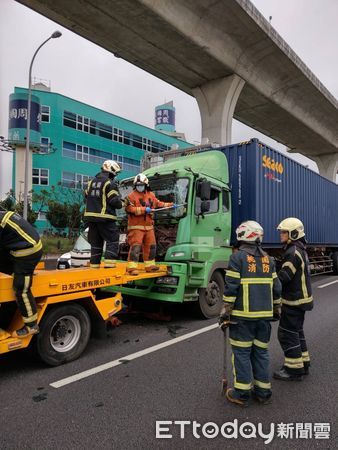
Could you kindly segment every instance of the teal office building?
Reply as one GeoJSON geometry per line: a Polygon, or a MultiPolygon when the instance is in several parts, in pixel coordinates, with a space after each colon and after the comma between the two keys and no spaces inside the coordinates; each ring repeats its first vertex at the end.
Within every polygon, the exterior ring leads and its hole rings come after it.
{"type": "MultiPolygon", "coordinates": [[[[96,174],[105,160],[114,158],[122,167],[120,178],[133,176],[140,171],[140,164],[145,152],[160,153],[170,149],[174,145],[183,148],[191,146],[188,142],[168,135],[163,132],[155,130],[51,91],[43,85],[37,85],[32,91],[30,137],[32,149],[37,149],[32,155],[31,169],[32,173],[32,191],[48,190],[53,186],[61,185],[73,189],[83,189],[90,178],[96,174]]],[[[22,191],[22,181],[18,182],[19,173],[22,164],[18,162],[20,144],[24,149],[27,123],[27,89],[16,87],[14,93],[10,95],[9,110],[9,142],[16,147],[13,164],[13,189],[18,199],[22,191]]],[[[48,228],[44,212],[41,212],[36,223],[37,228],[48,228]]],[[[156,108],[155,121],[158,126],[158,114],[173,117],[163,106],[161,114],[156,108]]]]}

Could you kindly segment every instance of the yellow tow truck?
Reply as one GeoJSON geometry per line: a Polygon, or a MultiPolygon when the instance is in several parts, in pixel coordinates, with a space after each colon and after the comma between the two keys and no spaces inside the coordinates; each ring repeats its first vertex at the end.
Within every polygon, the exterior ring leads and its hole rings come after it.
{"type": "Polygon", "coordinates": [[[92,331],[101,324],[108,321],[122,309],[122,296],[120,292],[112,292],[104,289],[114,286],[126,284],[131,281],[163,276],[167,276],[167,266],[161,264],[159,271],[150,274],[140,265],[141,269],[138,276],[129,276],[126,271],[126,263],[118,262],[115,268],[91,268],[87,267],[63,271],[57,270],[44,270],[43,264],[38,266],[33,278],[32,291],[38,305],[38,321],[40,329],[39,334],[21,339],[10,337],[13,331],[22,327],[23,323],[20,315],[16,307],[12,276],[0,273],[0,327],[6,330],[0,341],[0,355],[33,345],[38,356],[48,365],[55,366],[71,361],[79,357],[86,347],[92,331]]]}

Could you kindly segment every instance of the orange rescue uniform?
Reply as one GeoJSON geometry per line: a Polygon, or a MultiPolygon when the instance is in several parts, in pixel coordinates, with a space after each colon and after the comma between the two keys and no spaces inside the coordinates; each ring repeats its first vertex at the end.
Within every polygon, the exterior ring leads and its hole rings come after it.
{"type": "Polygon", "coordinates": [[[130,194],[128,195],[125,201],[126,205],[126,210],[128,214],[128,243],[130,247],[129,252],[127,269],[137,269],[141,249],[143,253],[143,260],[145,263],[146,269],[155,265],[156,247],[156,241],[154,231],[154,223],[153,214],[146,214],[146,207],[153,209],[168,207],[173,206],[173,203],[162,202],[157,199],[153,192],[147,191],[141,193],[135,190],[130,194]]]}

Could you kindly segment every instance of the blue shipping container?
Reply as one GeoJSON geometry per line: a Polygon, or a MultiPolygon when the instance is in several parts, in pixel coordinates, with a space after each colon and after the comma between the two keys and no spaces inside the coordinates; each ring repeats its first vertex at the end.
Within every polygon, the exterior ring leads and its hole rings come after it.
{"type": "Polygon", "coordinates": [[[310,245],[338,247],[338,185],[328,180],[277,151],[260,142],[256,138],[246,143],[232,145],[218,149],[225,153],[229,166],[229,180],[232,193],[232,243],[235,243],[235,229],[242,222],[246,220],[254,220],[260,223],[265,231],[264,246],[273,246],[280,245],[279,236],[276,228],[280,221],[287,217],[298,217],[304,224],[307,240],[310,245]]]}

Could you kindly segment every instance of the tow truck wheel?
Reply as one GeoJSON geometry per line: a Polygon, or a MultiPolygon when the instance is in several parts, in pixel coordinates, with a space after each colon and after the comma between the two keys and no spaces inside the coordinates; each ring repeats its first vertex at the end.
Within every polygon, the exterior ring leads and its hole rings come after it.
{"type": "Polygon", "coordinates": [[[220,313],[222,305],[224,288],[224,276],[220,271],[215,271],[212,275],[208,284],[208,288],[199,289],[199,298],[197,304],[197,311],[199,316],[206,319],[218,317],[220,313]]]}
{"type": "Polygon", "coordinates": [[[68,304],[48,310],[40,324],[40,332],[36,337],[36,347],[37,353],[41,360],[47,364],[53,366],[57,366],[76,359],[79,357],[86,347],[90,337],[91,325],[90,319],[87,312],[82,306],[75,304],[68,304]]]}

